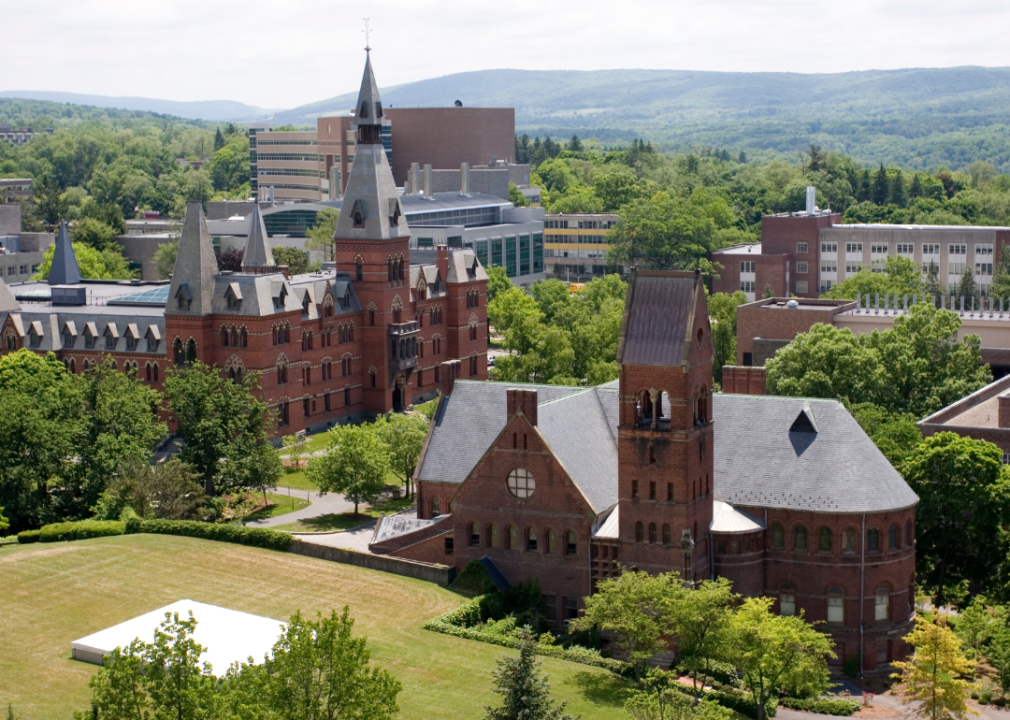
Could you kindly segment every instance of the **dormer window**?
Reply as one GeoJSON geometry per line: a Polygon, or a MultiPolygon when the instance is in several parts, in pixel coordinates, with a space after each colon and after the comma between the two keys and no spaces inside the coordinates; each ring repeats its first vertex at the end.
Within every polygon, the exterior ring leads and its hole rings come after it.
{"type": "Polygon", "coordinates": [[[108,350],[114,350],[118,339],[118,333],[114,324],[110,323],[107,327],[104,334],[105,342],[105,348],[108,350]]]}
{"type": "Polygon", "coordinates": [[[29,335],[29,344],[31,348],[38,348],[41,346],[43,334],[41,322],[36,321],[31,324],[29,335]]]}
{"type": "Polygon", "coordinates": [[[237,310],[241,307],[242,295],[238,283],[230,283],[225,293],[226,304],[228,309],[233,310],[237,310]]]}
{"type": "Polygon", "coordinates": [[[375,101],[375,112],[376,110],[375,117],[380,119],[383,115],[381,103],[380,101],[375,101]]]}
{"type": "Polygon", "coordinates": [[[310,299],[307,291],[302,302],[302,309],[301,313],[302,317],[307,317],[309,313],[310,299]]]}
{"type": "Polygon", "coordinates": [[[160,334],[156,326],[150,326],[147,336],[147,352],[156,352],[160,343],[160,334]]]}
{"type": "Polygon", "coordinates": [[[286,288],[282,283],[273,298],[273,305],[275,310],[282,311],[285,309],[285,300],[287,293],[286,288]]]}
{"type": "Polygon", "coordinates": [[[367,101],[363,101],[360,107],[358,115],[358,119],[367,119],[369,116],[369,110],[367,101]]]}
{"type": "Polygon", "coordinates": [[[365,216],[363,203],[357,199],[352,207],[351,213],[353,225],[354,228],[364,228],[364,224],[365,216]]]}
{"type": "Polygon", "coordinates": [[[181,284],[176,294],[177,308],[182,311],[189,311],[191,307],[192,297],[189,291],[187,284],[181,284]]]}
{"type": "Polygon", "coordinates": [[[85,349],[94,349],[96,344],[97,336],[97,331],[93,323],[88,323],[85,333],[85,349]]]}
{"type": "Polygon", "coordinates": [[[398,226],[399,221],[401,214],[399,203],[397,199],[390,199],[389,203],[390,205],[390,209],[389,218],[391,226],[398,226]]]}
{"type": "Polygon", "coordinates": [[[77,333],[76,326],[72,321],[65,323],[62,336],[62,344],[64,349],[70,349],[74,347],[77,333]]]}

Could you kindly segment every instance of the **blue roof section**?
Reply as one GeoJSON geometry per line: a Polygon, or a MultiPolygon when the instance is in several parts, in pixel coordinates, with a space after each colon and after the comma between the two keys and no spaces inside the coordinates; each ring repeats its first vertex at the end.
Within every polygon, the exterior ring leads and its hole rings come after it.
{"type": "Polygon", "coordinates": [[[509,589],[511,585],[500,570],[499,570],[491,557],[487,556],[483,556],[479,561],[485,570],[488,576],[491,581],[499,591],[503,591],[509,589]]]}
{"type": "Polygon", "coordinates": [[[170,289],[170,285],[164,285],[138,293],[110,299],[107,303],[109,305],[131,305],[154,306],[166,306],[168,300],[170,289]]]}

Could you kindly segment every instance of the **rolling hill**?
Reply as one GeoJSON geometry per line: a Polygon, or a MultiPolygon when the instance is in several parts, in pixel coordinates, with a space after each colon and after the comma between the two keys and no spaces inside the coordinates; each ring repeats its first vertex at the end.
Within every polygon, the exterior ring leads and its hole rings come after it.
{"type": "Polygon", "coordinates": [[[191,119],[210,121],[220,121],[254,119],[271,114],[272,110],[252,106],[238,102],[225,100],[185,102],[138,97],[115,97],[62,92],[14,90],[0,92],[0,98],[19,98],[60,103],[156,113],[191,119]]]}

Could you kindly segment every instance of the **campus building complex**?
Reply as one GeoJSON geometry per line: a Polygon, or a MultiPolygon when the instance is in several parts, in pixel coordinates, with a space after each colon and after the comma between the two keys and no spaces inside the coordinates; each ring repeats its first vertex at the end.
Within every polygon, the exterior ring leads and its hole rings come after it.
{"type": "Polygon", "coordinates": [[[327,427],[354,415],[402,410],[416,400],[434,396],[444,360],[458,360],[463,378],[487,378],[486,274],[473,250],[436,247],[430,264],[411,264],[410,232],[381,140],[382,107],[370,64],[367,60],[354,126],[357,150],[344,195],[345,206],[334,234],[335,260],[316,273],[292,276],[275,264],[262,214],[254,203],[241,272],[219,271],[207,222],[200,203],[190,203],[184,222],[174,274],[169,282],[82,281],[65,223],[60,229],[48,282],[0,287],[0,354],[26,348],[42,353],[52,351],[75,373],[110,355],[120,369],[136,371],[139,378],[160,389],[167,366],[198,362],[217,366],[234,379],[253,371],[261,373],[262,396],[277,412],[280,434],[327,427]]]}
{"type": "Polygon", "coordinates": [[[606,258],[609,247],[607,236],[609,229],[618,223],[620,217],[615,213],[592,214],[588,213],[550,213],[545,216],[545,261],[547,270],[552,276],[562,279],[578,280],[585,277],[602,276],[609,267],[606,258]]]}
{"type": "Polygon", "coordinates": [[[904,225],[862,225],[840,224],[840,214],[816,208],[809,201],[805,212],[775,214],[761,218],[761,242],[736,246],[715,252],[712,259],[721,266],[718,279],[713,282],[712,292],[734,292],[741,289],[751,301],[767,293],[779,297],[814,298],[865,268],[881,272],[888,256],[904,256],[921,267],[925,275],[933,265],[942,286],[951,287],[959,283],[966,268],[972,272],[983,296],[992,282],[994,264],[1003,246],[1010,243],[1010,227],[930,226],[904,225]]]}
{"type": "Polygon", "coordinates": [[[689,581],[726,576],[738,593],[774,597],[776,611],[787,616],[802,613],[833,637],[838,663],[858,656],[864,670],[873,671],[908,652],[902,639],[912,627],[915,585],[915,511],[918,499],[842,405],[834,400],[712,394],[713,347],[702,278],[690,272],[631,272],[617,356],[619,380],[601,386],[580,388],[477,382],[457,379],[450,362],[441,376],[443,393],[415,475],[418,489],[418,518],[382,520],[374,535],[371,551],[424,561],[450,563],[461,569],[474,558],[494,567],[509,584],[538,578],[549,618],[559,623],[574,617],[599,580],[616,576],[627,567],[653,572],[676,571],[689,581]]]}

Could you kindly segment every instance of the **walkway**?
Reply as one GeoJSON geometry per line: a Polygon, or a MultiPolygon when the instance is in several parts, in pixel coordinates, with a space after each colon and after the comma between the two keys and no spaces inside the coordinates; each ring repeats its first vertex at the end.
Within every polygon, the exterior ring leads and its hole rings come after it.
{"type": "MultiPolygon", "coordinates": [[[[322,495],[316,492],[301,490],[291,490],[292,496],[301,498],[305,494],[311,503],[302,509],[281,515],[245,523],[248,527],[258,527],[263,528],[274,527],[330,514],[340,514],[354,511],[354,503],[347,500],[343,495],[336,493],[329,493],[322,495]]],[[[270,492],[283,495],[287,495],[287,488],[273,488],[270,492]]]]}
{"type": "MultiPolygon", "coordinates": [[[[368,546],[374,532],[377,521],[373,520],[366,524],[350,530],[327,533],[317,533],[297,534],[294,536],[305,542],[361,552],[370,553],[368,546]]],[[[416,517],[416,507],[412,507],[395,514],[402,516],[416,517]]]]}

